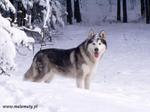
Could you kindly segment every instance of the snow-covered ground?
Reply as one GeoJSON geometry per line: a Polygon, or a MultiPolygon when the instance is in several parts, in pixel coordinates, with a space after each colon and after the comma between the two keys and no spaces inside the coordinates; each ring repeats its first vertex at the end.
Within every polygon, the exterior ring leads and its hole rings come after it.
{"type": "MultiPolygon", "coordinates": [[[[23,76],[25,72],[29,67],[32,61],[34,55],[32,51],[28,51],[25,56],[18,55],[16,60],[18,67],[18,71],[14,72],[10,77],[5,76],[1,76],[0,81],[0,112],[150,112],[150,69],[149,71],[150,63],[150,26],[143,24],[107,24],[99,26],[84,26],[80,25],[66,26],[62,32],[54,41],[51,45],[46,47],[68,48],[75,47],[80,43],[87,37],[88,33],[91,28],[95,29],[97,32],[102,30],[106,30],[107,36],[108,48],[106,53],[100,61],[92,82],[91,89],[89,90],[77,89],[75,84],[75,80],[71,79],[67,79],[62,77],[57,76],[50,84],[40,83],[27,82],[22,80],[23,76]],[[27,107],[21,108],[24,104],[27,107]],[[9,108],[4,108],[5,106],[9,106],[9,108]]],[[[35,45],[35,52],[39,49],[39,45],[35,45]]],[[[24,48],[20,51],[24,53],[24,48]]]]}

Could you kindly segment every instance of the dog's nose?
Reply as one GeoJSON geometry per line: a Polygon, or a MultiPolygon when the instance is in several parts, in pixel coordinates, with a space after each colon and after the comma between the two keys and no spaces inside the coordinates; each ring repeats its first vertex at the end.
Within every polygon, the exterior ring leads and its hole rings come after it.
{"type": "Polygon", "coordinates": [[[96,51],[94,52],[98,52],[99,49],[97,48],[93,49],[96,51]]]}

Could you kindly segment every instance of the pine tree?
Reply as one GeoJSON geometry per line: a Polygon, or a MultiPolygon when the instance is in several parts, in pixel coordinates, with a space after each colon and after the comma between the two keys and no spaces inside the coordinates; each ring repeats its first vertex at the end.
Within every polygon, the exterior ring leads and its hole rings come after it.
{"type": "Polygon", "coordinates": [[[12,1],[13,2],[13,0],[11,0],[11,1],[11,2],[10,2],[9,0],[0,0],[0,12],[3,16],[8,17],[10,17],[10,13],[16,14],[14,13],[16,13],[16,9],[15,8],[12,4],[12,2],[11,4],[12,1]]]}
{"type": "Polygon", "coordinates": [[[28,48],[32,48],[32,44],[34,43],[34,39],[27,36],[24,31],[21,31],[21,30],[14,27],[12,27],[10,26],[10,22],[5,18],[0,15],[0,44],[1,48],[0,46],[0,75],[3,74],[8,75],[10,71],[14,70],[16,68],[15,59],[17,50],[15,49],[21,48],[19,47],[24,46],[28,48]]]}

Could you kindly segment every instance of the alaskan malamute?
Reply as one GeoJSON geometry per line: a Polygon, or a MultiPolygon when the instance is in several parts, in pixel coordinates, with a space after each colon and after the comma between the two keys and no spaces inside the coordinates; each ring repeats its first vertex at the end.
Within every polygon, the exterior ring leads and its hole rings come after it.
{"type": "Polygon", "coordinates": [[[92,73],[95,67],[103,55],[106,50],[107,47],[106,38],[105,32],[103,31],[99,33],[94,33],[93,31],[91,32],[90,32],[87,39],[78,46],[74,48],[70,49],[47,49],[41,50],[34,56],[32,64],[28,71],[25,73],[24,78],[26,80],[30,80],[35,82],[39,82],[43,81],[46,82],[50,82],[55,74],[59,74],[65,76],[75,77],[76,79],[76,83],[78,88],[82,88],[89,89],[91,77],[92,77],[92,73]]]}

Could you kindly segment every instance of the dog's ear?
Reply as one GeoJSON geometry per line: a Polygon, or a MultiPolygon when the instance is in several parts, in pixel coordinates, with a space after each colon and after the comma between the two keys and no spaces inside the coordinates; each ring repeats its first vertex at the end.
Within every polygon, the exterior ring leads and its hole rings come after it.
{"type": "Polygon", "coordinates": [[[92,29],[89,31],[88,38],[89,39],[93,38],[95,34],[93,29],[92,29]]]}
{"type": "Polygon", "coordinates": [[[99,37],[102,39],[106,40],[106,34],[103,29],[99,34],[99,37]]]}

